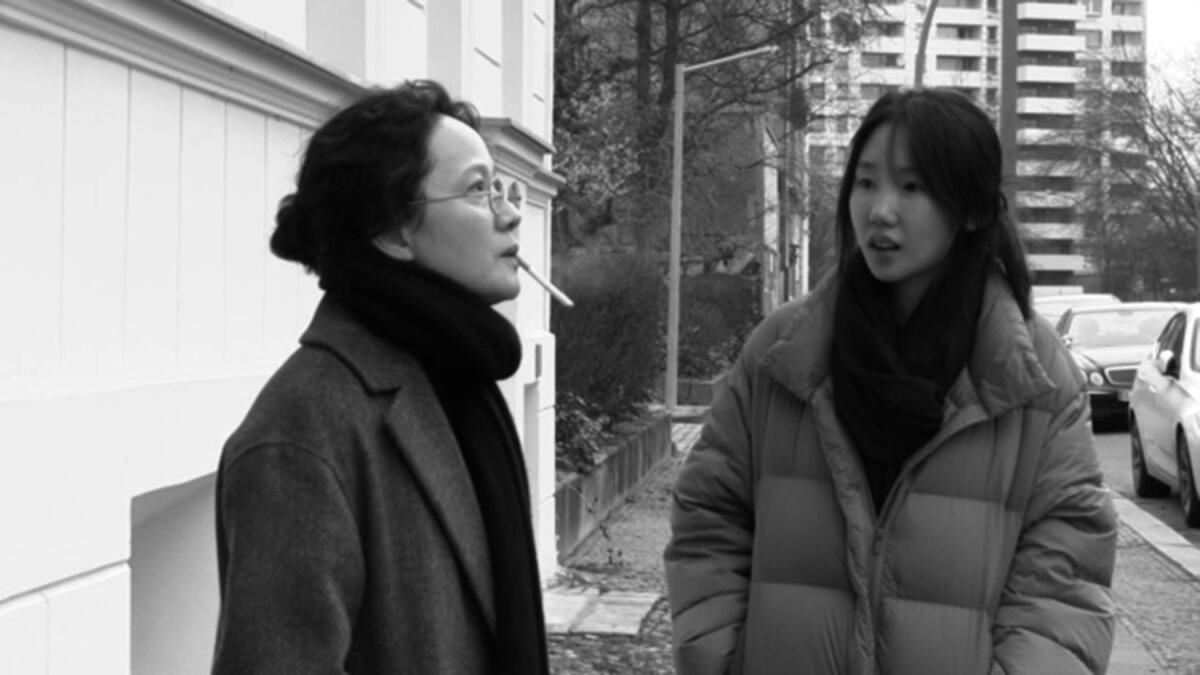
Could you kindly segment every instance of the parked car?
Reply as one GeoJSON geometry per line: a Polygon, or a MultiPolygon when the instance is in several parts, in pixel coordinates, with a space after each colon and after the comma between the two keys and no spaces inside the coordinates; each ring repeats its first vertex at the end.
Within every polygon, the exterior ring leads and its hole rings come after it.
{"type": "Polygon", "coordinates": [[[1035,311],[1044,316],[1053,324],[1057,324],[1063,313],[1070,308],[1101,304],[1112,304],[1122,302],[1116,296],[1108,293],[1085,293],[1081,294],[1071,294],[1036,296],[1032,300],[1032,304],[1035,311]]]}
{"type": "Polygon", "coordinates": [[[1186,524],[1200,528],[1200,497],[1197,493],[1197,465],[1200,460],[1200,341],[1196,335],[1200,326],[1200,303],[1193,303],[1172,317],[1161,332],[1150,354],[1138,367],[1130,398],[1129,425],[1134,490],[1139,497],[1166,497],[1173,489],[1179,496],[1186,524]]]}
{"type": "Polygon", "coordinates": [[[1152,347],[1162,328],[1181,305],[1174,303],[1149,302],[1072,306],[1061,315],[1056,328],[1084,374],[1091,403],[1093,420],[1122,421],[1126,419],[1130,391],[1138,365],[1152,347]]]}

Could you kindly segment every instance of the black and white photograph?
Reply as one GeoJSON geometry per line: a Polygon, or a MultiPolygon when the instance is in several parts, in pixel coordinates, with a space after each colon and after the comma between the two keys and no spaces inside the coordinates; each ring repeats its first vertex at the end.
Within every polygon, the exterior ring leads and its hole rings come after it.
{"type": "Polygon", "coordinates": [[[1195,0],[0,0],[0,317],[0,675],[1200,675],[1200,3],[1195,0]]]}

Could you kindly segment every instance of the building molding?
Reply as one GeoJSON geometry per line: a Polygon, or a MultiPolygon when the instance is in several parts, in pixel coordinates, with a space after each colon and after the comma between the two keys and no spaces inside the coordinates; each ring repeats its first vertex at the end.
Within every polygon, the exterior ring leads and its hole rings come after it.
{"type": "Polygon", "coordinates": [[[365,87],[355,78],[322,65],[282,41],[189,0],[0,0],[0,22],[17,28],[120,63],[309,128],[320,125],[339,105],[363,92],[365,87]]]}
{"type": "Polygon", "coordinates": [[[539,169],[535,171],[531,180],[531,187],[536,186],[541,193],[548,199],[551,199],[557,195],[557,191],[566,184],[566,178],[560,174],[544,169],[539,169]]]}
{"type": "Polygon", "coordinates": [[[507,117],[484,117],[480,123],[480,131],[491,147],[496,160],[500,165],[513,171],[528,183],[528,189],[547,201],[553,198],[566,181],[564,177],[546,168],[545,157],[554,153],[554,147],[526,128],[507,117]]]}

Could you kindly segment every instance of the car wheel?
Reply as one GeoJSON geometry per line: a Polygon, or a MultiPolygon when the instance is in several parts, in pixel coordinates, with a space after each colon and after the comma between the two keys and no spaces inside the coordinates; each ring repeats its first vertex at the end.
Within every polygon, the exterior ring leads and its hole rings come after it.
{"type": "Polygon", "coordinates": [[[1191,527],[1200,527],[1200,497],[1197,493],[1197,487],[1186,440],[1182,432],[1177,435],[1176,448],[1180,498],[1186,524],[1191,527]]]}
{"type": "Polygon", "coordinates": [[[1149,474],[1147,468],[1138,426],[1135,419],[1130,415],[1129,432],[1131,448],[1131,459],[1134,491],[1137,496],[1143,498],[1157,498],[1169,496],[1169,487],[1149,474]]]}

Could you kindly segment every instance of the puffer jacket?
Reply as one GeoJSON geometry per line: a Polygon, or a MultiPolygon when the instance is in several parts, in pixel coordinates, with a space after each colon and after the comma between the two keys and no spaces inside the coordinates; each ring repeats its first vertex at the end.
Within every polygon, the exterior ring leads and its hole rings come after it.
{"type": "Polygon", "coordinates": [[[1078,369],[1046,320],[1025,320],[1002,279],[988,279],[972,357],[947,396],[942,429],[907,461],[880,513],[876,515],[860,460],[834,409],[829,368],[837,280],[831,277],[805,298],[782,307],[760,324],[727,376],[675,487],[671,539],[664,556],[674,628],[676,669],[680,675],[743,673],[927,675],[1101,673],[1107,666],[1113,635],[1113,607],[1109,590],[1115,557],[1116,519],[1090,436],[1088,399],[1078,369]]]}

